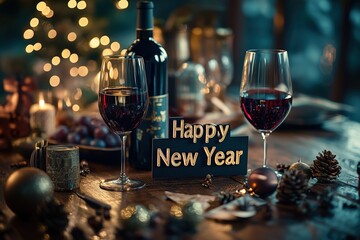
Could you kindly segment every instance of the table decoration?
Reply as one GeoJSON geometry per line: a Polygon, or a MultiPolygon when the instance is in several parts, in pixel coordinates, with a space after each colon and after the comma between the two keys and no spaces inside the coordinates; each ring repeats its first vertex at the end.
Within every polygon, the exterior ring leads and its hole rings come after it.
{"type": "Polygon", "coordinates": [[[170,118],[169,139],[164,139],[158,138],[153,140],[152,156],[153,155],[152,177],[159,179],[169,178],[200,177],[209,174],[216,176],[224,176],[247,175],[248,137],[246,136],[230,137],[230,124],[194,124],[186,123],[184,119],[180,118],[170,118]]]}
{"type": "Polygon", "coordinates": [[[148,227],[150,223],[150,213],[148,209],[144,206],[143,205],[139,205],[131,204],[121,210],[120,215],[121,220],[123,227],[126,231],[130,231],[134,232],[148,227]]]}
{"type": "Polygon", "coordinates": [[[332,154],[332,152],[327,150],[323,150],[325,151],[320,152],[316,158],[313,162],[313,164],[310,168],[312,173],[313,178],[317,178],[318,182],[325,183],[330,183],[335,181],[339,176],[341,172],[341,167],[338,162],[336,158],[336,155],[332,154]]]}
{"type": "Polygon", "coordinates": [[[271,168],[267,167],[261,167],[256,169],[251,172],[248,178],[248,184],[249,186],[255,193],[256,194],[262,198],[265,198],[269,196],[275,192],[278,185],[278,179],[276,174],[271,168]]]}
{"type": "Polygon", "coordinates": [[[173,201],[182,206],[186,204],[187,202],[194,201],[199,202],[202,206],[204,210],[211,206],[210,205],[209,202],[215,201],[216,199],[216,197],[215,196],[203,195],[197,194],[193,195],[189,194],[178,193],[167,191],[164,192],[164,193],[167,198],[173,201]]]}
{"type": "Polygon", "coordinates": [[[75,189],[79,187],[80,179],[80,172],[79,149],[77,146],[65,145],[51,145],[46,148],[46,171],[50,178],[54,184],[54,191],[67,191],[75,189]]]}
{"type": "Polygon", "coordinates": [[[246,219],[255,216],[257,212],[257,208],[266,204],[266,201],[257,197],[251,196],[248,194],[240,197],[228,203],[224,204],[205,213],[205,217],[209,219],[221,220],[232,221],[241,218],[246,219]]]}
{"type": "Polygon", "coordinates": [[[306,194],[305,193],[308,187],[308,181],[306,176],[301,172],[295,169],[293,169],[286,172],[281,179],[277,189],[276,198],[277,198],[279,203],[292,204],[297,204],[303,200],[306,196],[306,194]]]}
{"type": "Polygon", "coordinates": [[[312,176],[311,170],[309,165],[305,163],[300,160],[298,160],[298,161],[294,163],[289,166],[288,170],[293,170],[293,169],[297,170],[301,172],[306,176],[307,180],[311,180],[310,179],[312,176]]]}
{"type": "Polygon", "coordinates": [[[46,203],[42,209],[42,210],[39,215],[40,221],[46,226],[48,234],[52,234],[63,235],[63,231],[67,228],[69,221],[68,216],[68,212],[65,211],[64,206],[64,205],[59,202],[56,198],[53,198],[53,199],[46,203]]]}
{"type": "Polygon", "coordinates": [[[12,173],[6,180],[4,187],[4,198],[7,205],[15,214],[23,218],[33,218],[37,216],[48,201],[49,202],[53,197],[54,193],[54,186],[51,180],[47,174],[43,171],[39,169],[31,167],[27,167],[16,170],[12,173]]]}
{"type": "Polygon", "coordinates": [[[44,101],[43,97],[40,96],[39,103],[33,104],[30,109],[29,114],[30,112],[30,125],[33,130],[34,131],[38,131],[46,136],[51,136],[56,128],[56,111],[54,106],[44,101]]]}

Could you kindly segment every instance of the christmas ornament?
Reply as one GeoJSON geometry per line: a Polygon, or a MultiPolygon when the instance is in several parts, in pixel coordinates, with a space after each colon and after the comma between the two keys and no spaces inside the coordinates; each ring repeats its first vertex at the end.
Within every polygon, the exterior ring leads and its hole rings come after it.
{"type": "Polygon", "coordinates": [[[316,155],[316,160],[313,161],[313,165],[310,167],[313,178],[318,178],[316,179],[320,182],[326,183],[333,182],[337,179],[341,172],[341,167],[336,159],[336,155],[333,155],[331,151],[324,150],[324,151],[317,156],[316,155]]]}
{"type": "Polygon", "coordinates": [[[202,183],[202,186],[206,188],[210,188],[212,184],[213,180],[213,175],[209,174],[208,173],[202,183]]]}
{"type": "Polygon", "coordinates": [[[282,174],[285,173],[289,168],[291,166],[283,163],[277,163],[276,167],[277,171],[278,172],[282,174]]]}
{"type": "Polygon", "coordinates": [[[11,210],[16,214],[22,217],[29,218],[34,217],[39,214],[42,209],[46,203],[53,199],[54,191],[54,187],[52,182],[46,173],[39,169],[31,167],[25,167],[14,172],[8,177],[5,183],[4,190],[4,196],[6,203],[11,210]]]}
{"type": "Polygon", "coordinates": [[[127,232],[136,231],[148,227],[150,222],[150,214],[147,208],[141,205],[130,205],[120,211],[120,216],[123,224],[124,230],[129,231],[127,232]]]}
{"type": "Polygon", "coordinates": [[[248,183],[250,188],[252,188],[254,192],[262,198],[265,198],[269,196],[273,193],[274,193],[277,187],[278,181],[276,174],[273,170],[267,167],[260,167],[251,172],[251,173],[248,178],[248,183]]]}
{"type": "Polygon", "coordinates": [[[307,179],[307,180],[311,180],[310,179],[312,175],[310,168],[310,166],[308,164],[304,163],[300,160],[298,160],[298,162],[291,164],[288,170],[294,170],[294,169],[299,171],[305,175],[307,179]]]}
{"type": "Polygon", "coordinates": [[[224,204],[226,204],[234,200],[239,197],[237,195],[233,193],[225,192],[224,193],[223,191],[218,194],[219,201],[221,205],[224,204]]]}
{"type": "Polygon", "coordinates": [[[282,178],[278,186],[277,191],[276,197],[280,203],[292,204],[296,204],[298,203],[306,197],[305,192],[307,188],[308,184],[308,180],[306,179],[307,177],[301,172],[295,169],[294,169],[287,171],[282,178]]]}
{"type": "Polygon", "coordinates": [[[196,225],[200,223],[203,219],[204,210],[201,203],[197,201],[191,201],[187,203],[182,207],[183,216],[183,220],[189,223],[191,224],[189,225],[196,225]]]}

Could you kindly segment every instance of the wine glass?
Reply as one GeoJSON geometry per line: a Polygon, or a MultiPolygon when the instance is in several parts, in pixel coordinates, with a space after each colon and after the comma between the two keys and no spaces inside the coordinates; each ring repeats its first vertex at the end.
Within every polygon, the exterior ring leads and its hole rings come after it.
{"type": "Polygon", "coordinates": [[[146,113],[148,107],[149,101],[144,63],[143,57],[137,56],[124,56],[112,55],[103,57],[100,76],[98,104],[100,113],[107,126],[115,133],[121,137],[121,168],[120,176],[116,178],[101,181],[100,186],[103,189],[115,191],[129,191],[141,188],[145,185],[143,181],[128,178],[125,172],[125,149],[127,137],[140,123],[143,119],[146,113]]]}
{"type": "Polygon", "coordinates": [[[242,80],[240,90],[240,101],[241,109],[249,123],[261,134],[264,144],[264,153],[263,166],[266,167],[267,163],[267,139],[272,132],[284,121],[290,111],[292,103],[292,85],[287,51],[275,49],[259,49],[255,50],[247,50],[243,67],[242,80]]]}

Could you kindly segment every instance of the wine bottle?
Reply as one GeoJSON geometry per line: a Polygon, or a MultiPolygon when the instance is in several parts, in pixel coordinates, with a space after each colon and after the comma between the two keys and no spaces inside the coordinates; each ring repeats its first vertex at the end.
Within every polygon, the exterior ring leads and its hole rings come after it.
{"type": "Polygon", "coordinates": [[[137,4],[137,37],[125,53],[129,56],[140,55],[144,60],[150,100],[149,107],[145,118],[136,130],[132,131],[129,153],[129,159],[130,165],[137,169],[150,170],[152,162],[152,138],[168,138],[168,75],[167,71],[168,63],[168,58],[165,49],[153,39],[153,10],[154,6],[151,1],[139,1],[137,4]]]}

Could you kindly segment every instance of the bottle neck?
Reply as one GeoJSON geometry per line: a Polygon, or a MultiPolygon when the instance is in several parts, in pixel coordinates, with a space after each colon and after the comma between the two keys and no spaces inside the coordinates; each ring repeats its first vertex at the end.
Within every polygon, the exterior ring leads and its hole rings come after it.
{"type": "Polygon", "coordinates": [[[137,31],[137,38],[148,38],[153,37],[153,29],[154,25],[153,20],[153,6],[152,2],[145,1],[138,3],[137,16],[137,23],[136,27],[137,31]]]}
{"type": "Polygon", "coordinates": [[[137,38],[140,39],[145,39],[152,38],[153,36],[153,30],[151,29],[137,29],[137,38]]]}

